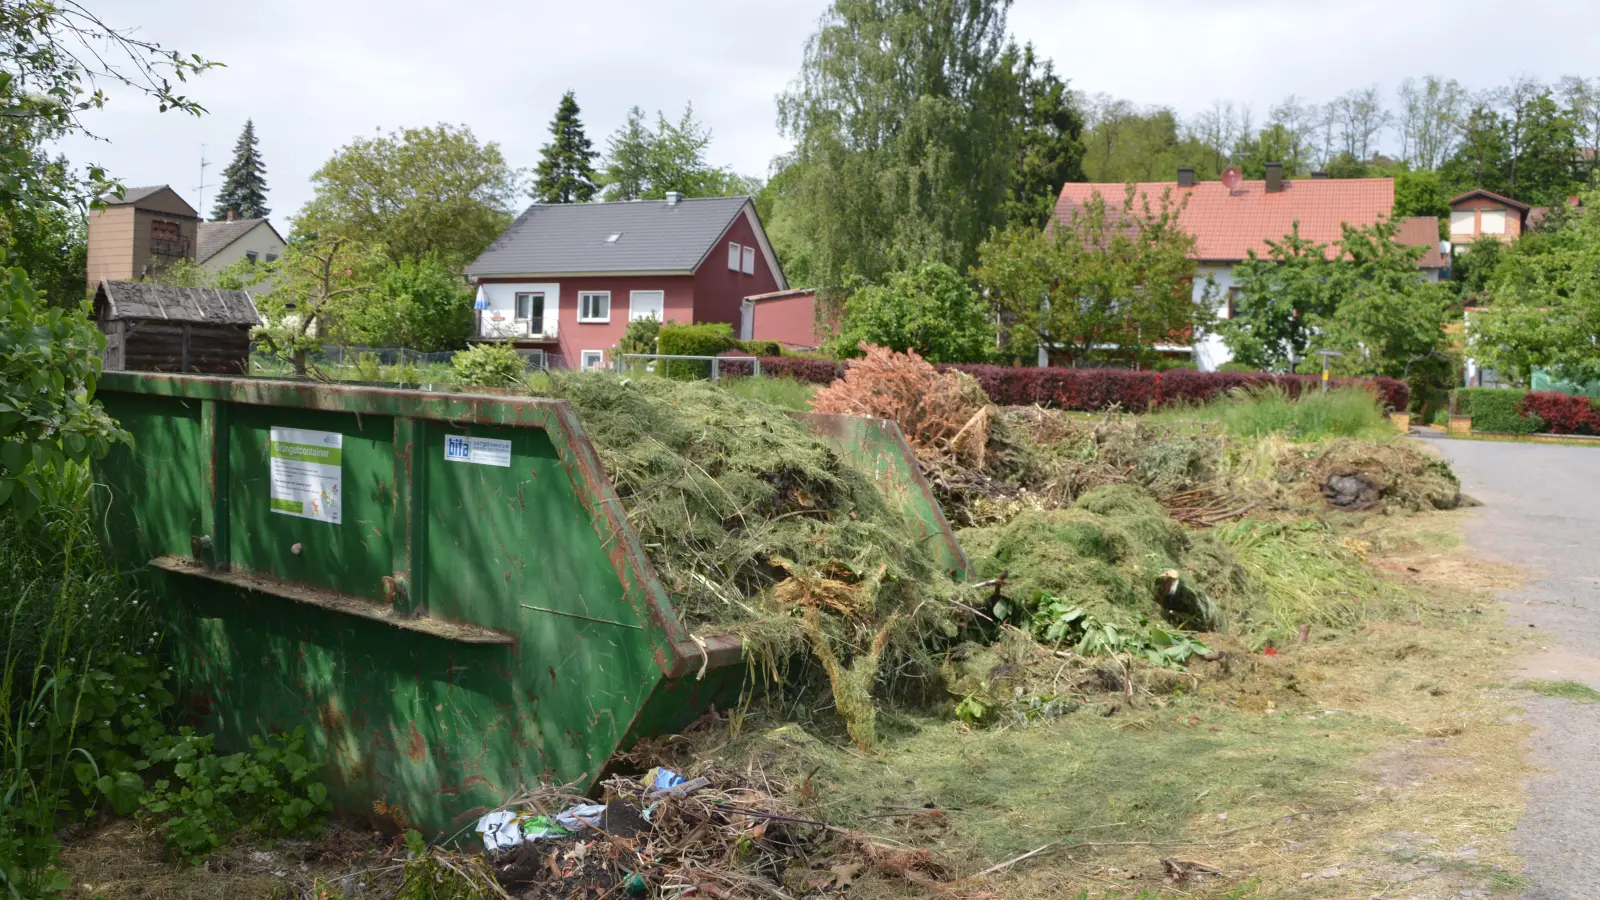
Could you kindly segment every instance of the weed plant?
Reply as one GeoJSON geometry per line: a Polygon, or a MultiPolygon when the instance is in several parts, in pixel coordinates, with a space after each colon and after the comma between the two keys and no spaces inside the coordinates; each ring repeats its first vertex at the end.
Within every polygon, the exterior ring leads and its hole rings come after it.
{"type": "Polygon", "coordinates": [[[763,402],[779,408],[802,411],[810,409],[810,402],[816,386],[789,377],[756,377],[724,379],[718,383],[731,393],[745,399],[763,402]]]}
{"type": "Polygon", "coordinates": [[[1355,388],[1310,392],[1293,399],[1282,388],[1270,387],[1256,390],[1234,392],[1229,398],[1214,403],[1154,414],[1151,418],[1166,421],[1193,421],[1219,425],[1228,433],[1238,437],[1260,437],[1279,433],[1297,441],[1315,441],[1331,437],[1386,438],[1395,433],[1370,392],[1355,388]]]}

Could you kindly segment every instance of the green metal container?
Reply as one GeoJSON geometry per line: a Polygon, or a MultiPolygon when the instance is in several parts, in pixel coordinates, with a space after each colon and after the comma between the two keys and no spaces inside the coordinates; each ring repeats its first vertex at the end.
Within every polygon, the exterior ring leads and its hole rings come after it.
{"type": "MultiPolygon", "coordinates": [[[[433,833],[453,833],[534,781],[593,784],[613,753],[641,737],[677,730],[710,708],[735,700],[746,674],[737,637],[689,634],[679,621],[573,411],[564,402],[527,397],[439,393],[301,382],[108,372],[98,396],[136,440],[99,463],[96,496],[107,548],[124,567],[146,567],[173,623],[168,641],[189,711],[227,747],[244,747],[250,736],[304,725],[339,809],[358,815],[382,800],[433,833]]],[[[849,458],[879,465],[878,482],[920,521],[953,571],[966,563],[893,423],[833,418],[815,424],[849,458]]]]}

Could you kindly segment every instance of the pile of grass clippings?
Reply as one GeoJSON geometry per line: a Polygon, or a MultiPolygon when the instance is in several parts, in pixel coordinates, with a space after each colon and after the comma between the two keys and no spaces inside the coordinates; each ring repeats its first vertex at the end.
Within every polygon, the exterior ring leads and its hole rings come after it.
{"type": "Polygon", "coordinates": [[[922,649],[930,638],[954,633],[948,600],[959,589],[938,565],[912,524],[887,500],[870,477],[848,464],[803,422],[768,404],[744,399],[706,383],[551,372],[547,393],[573,405],[685,626],[702,633],[735,632],[746,638],[746,652],[775,660],[809,647],[830,677],[837,705],[861,743],[871,743],[874,709],[871,697],[882,657],[911,657],[921,665],[896,665],[896,672],[937,671],[922,649]]]}

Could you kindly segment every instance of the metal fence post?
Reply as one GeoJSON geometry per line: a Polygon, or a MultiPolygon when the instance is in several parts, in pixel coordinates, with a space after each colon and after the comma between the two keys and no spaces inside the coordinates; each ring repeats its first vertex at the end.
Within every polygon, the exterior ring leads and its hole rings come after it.
{"type": "Polygon", "coordinates": [[[712,357],[711,362],[711,380],[715,383],[719,381],[720,375],[720,357],[712,357]]]}
{"type": "Polygon", "coordinates": [[[759,357],[753,357],[753,377],[759,378],[761,375],[761,363],[759,357]]]}

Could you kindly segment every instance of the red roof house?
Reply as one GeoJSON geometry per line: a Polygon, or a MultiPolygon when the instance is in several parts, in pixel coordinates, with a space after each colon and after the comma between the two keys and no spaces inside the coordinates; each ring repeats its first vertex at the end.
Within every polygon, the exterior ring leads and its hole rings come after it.
{"type": "MultiPolygon", "coordinates": [[[[1267,179],[1242,181],[1233,189],[1219,181],[1194,182],[1192,170],[1181,170],[1177,182],[1149,182],[1134,184],[1136,206],[1148,201],[1153,212],[1159,212],[1164,196],[1174,209],[1182,202],[1177,225],[1196,240],[1191,256],[1197,261],[1196,297],[1212,283],[1218,292],[1219,314],[1226,317],[1232,310],[1233,267],[1248,258],[1251,251],[1264,258],[1268,253],[1267,241],[1279,241],[1297,225],[1302,238],[1330,246],[1342,237],[1342,225],[1369,226],[1390,215],[1394,204],[1394,181],[1390,178],[1341,179],[1281,177],[1281,169],[1269,163],[1267,179]]],[[[1436,280],[1448,265],[1439,247],[1437,217],[1420,217],[1402,221],[1399,242],[1429,248],[1418,264],[1426,276],[1436,280]]],[[[1115,183],[1068,183],[1063,187],[1055,209],[1055,218],[1066,222],[1097,193],[1110,209],[1120,209],[1128,186],[1115,183]]],[[[1218,335],[1201,335],[1190,350],[1199,369],[1212,370],[1232,357],[1218,335]]]]}
{"type": "Polygon", "coordinates": [[[476,340],[508,341],[522,348],[543,349],[551,366],[588,369],[608,366],[612,351],[632,320],[647,317],[684,324],[722,322],[739,329],[744,298],[786,290],[788,286],[750,197],[682,198],[673,192],[664,201],[531,205],[487,250],[465,268],[468,279],[478,286],[476,340]]]}

